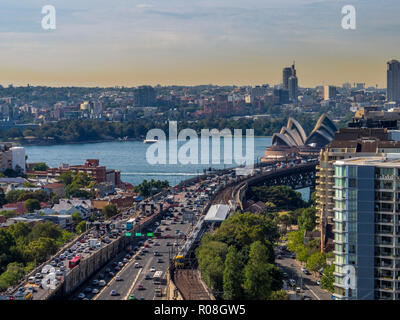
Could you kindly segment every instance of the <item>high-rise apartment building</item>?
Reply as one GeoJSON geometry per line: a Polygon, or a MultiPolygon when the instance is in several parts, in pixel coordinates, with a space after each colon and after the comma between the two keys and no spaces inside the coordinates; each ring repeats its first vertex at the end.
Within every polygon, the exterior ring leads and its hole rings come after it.
{"type": "Polygon", "coordinates": [[[296,76],[291,76],[288,81],[289,98],[291,102],[296,103],[297,103],[298,91],[298,80],[296,76]]]}
{"type": "Polygon", "coordinates": [[[333,166],[334,162],[338,160],[362,157],[383,156],[389,153],[400,153],[400,141],[394,141],[392,133],[386,129],[380,128],[371,129],[365,128],[341,128],[335,135],[334,139],[320,152],[320,162],[317,168],[316,186],[317,206],[321,236],[321,252],[333,250],[333,235],[332,231],[334,223],[333,221],[334,215],[334,198],[335,192],[334,187],[334,171],[333,166]]]}
{"type": "Polygon", "coordinates": [[[135,106],[145,106],[143,107],[150,106],[154,106],[156,101],[156,91],[153,87],[149,86],[140,86],[140,87],[136,89],[134,94],[135,106]]]}
{"type": "Polygon", "coordinates": [[[394,101],[400,103],[400,62],[396,60],[392,60],[387,63],[387,101],[394,101]]]}
{"type": "Polygon", "coordinates": [[[335,202],[334,206],[335,266],[334,297],[339,300],[398,300],[400,296],[400,230],[399,215],[400,185],[399,181],[400,171],[400,154],[390,154],[386,157],[368,157],[343,160],[334,162],[334,178],[335,202]]]}

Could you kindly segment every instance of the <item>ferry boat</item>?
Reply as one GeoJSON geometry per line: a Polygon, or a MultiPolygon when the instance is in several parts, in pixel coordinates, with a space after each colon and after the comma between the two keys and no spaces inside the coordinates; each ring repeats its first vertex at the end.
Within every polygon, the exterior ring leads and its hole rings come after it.
{"type": "Polygon", "coordinates": [[[156,143],[159,141],[155,139],[147,139],[142,142],[145,144],[156,143]]]}

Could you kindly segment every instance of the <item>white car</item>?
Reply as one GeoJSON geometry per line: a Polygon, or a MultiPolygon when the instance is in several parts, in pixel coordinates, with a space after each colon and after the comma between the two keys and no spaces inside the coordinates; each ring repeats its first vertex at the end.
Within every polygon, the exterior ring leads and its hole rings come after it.
{"type": "Polygon", "coordinates": [[[98,294],[99,292],[99,290],[95,288],[92,290],[92,294],[98,294]]]}
{"type": "Polygon", "coordinates": [[[155,272],[156,271],[155,267],[151,267],[150,270],[150,272],[155,272]]]}

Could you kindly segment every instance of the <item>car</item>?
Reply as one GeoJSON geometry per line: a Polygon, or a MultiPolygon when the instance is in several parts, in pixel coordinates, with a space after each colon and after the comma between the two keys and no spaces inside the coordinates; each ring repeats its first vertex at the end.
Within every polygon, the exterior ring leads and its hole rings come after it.
{"type": "Polygon", "coordinates": [[[28,279],[28,283],[32,283],[31,284],[35,282],[35,277],[31,276],[33,277],[29,277],[28,279]]]}
{"type": "Polygon", "coordinates": [[[160,258],[158,258],[157,261],[157,263],[163,263],[163,260],[160,258]]]}
{"type": "Polygon", "coordinates": [[[321,285],[321,281],[319,280],[317,280],[316,283],[317,285],[321,285]]]}
{"type": "Polygon", "coordinates": [[[289,279],[289,283],[291,286],[295,286],[296,285],[296,281],[293,279],[289,279]]]}
{"type": "Polygon", "coordinates": [[[141,267],[139,263],[135,263],[134,267],[135,265],[135,268],[141,268],[141,267]]]}
{"type": "Polygon", "coordinates": [[[173,246],[174,244],[174,246],[178,246],[178,242],[174,242],[173,246]]]}
{"type": "Polygon", "coordinates": [[[99,279],[104,279],[105,275],[102,273],[100,274],[99,275],[99,279]]]}
{"type": "Polygon", "coordinates": [[[28,286],[28,290],[32,292],[33,293],[37,292],[37,289],[34,287],[30,286],[29,288],[28,286]]]}
{"type": "Polygon", "coordinates": [[[146,274],[145,276],[145,280],[151,280],[152,277],[150,276],[152,275],[146,274]]]}
{"type": "Polygon", "coordinates": [[[115,280],[118,281],[123,281],[123,279],[119,276],[117,276],[115,280]]]}
{"type": "Polygon", "coordinates": [[[157,241],[156,243],[155,241],[154,246],[160,246],[160,245],[157,241]]]}
{"type": "Polygon", "coordinates": [[[111,277],[111,278],[115,276],[115,273],[111,271],[107,274],[111,277]]]}
{"type": "Polygon", "coordinates": [[[99,284],[99,280],[96,279],[92,281],[92,283],[95,287],[96,286],[99,284]]]}
{"type": "Polygon", "coordinates": [[[301,292],[301,288],[300,287],[296,287],[296,292],[299,293],[301,292]]]}
{"type": "Polygon", "coordinates": [[[135,300],[135,296],[136,295],[133,294],[129,295],[128,301],[129,300],[135,300]]]}
{"type": "Polygon", "coordinates": [[[64,274],[61,270],[57,270],[56,272],[56,276],[62,276],[64,274]]]}
{"type": "Polygon", "coordinates": [[[279,255],[278,254],[277,259],[282,259],[282,257],[283,256],[279,255]]]}
{"type": "Polygon", "coordinates": [[[107,273],[111,272],[111,269],[110,268],[106,268],[105,271],[107,273]]]}
{"type": "Polygon", "coordinates": [[[144,288],[142,284],[139,284],[138,286],[138,290],[144,290],[144,288]]]}
{"type": "Polygon", "coordinates": [[[85,292],[90,293],[92,290],[92,288],[88,287],[86,289],[85,287],[85,292]]]}
{"type": "Polygon", "coordinates": [[[85,298],[85,294],[84,293],[80,293],[77,298],[80,299],[84,299],[85,298]]]}
{"type": "Polygon", "coordinates": [[[128,253],[125,257],[126,259],[130,259],[131,257],[130,253],[129,255],[128,253]]]}
{"type": "Polygon", "coordinates": [[[155,272],[156,270],[156,268],[155,267],[151,267],[150,270],[150,272],[155,272]]]}
{"type": "Polygon", "coordinates": [[[114,266],[117,266],[118,264],[119,263],[115,261],[111,264],[114,266]]]}
{"type": "Polygon", "coordinates": [[[135,255],[135,260],[141,260],[141,258],[138,254],[136,257],[135,255]]]}
{"type": "Polygon", "coordinates": [[[112,290],[110,294],[112,296],[117,296],[118,295],[116,291],[114,290],[112,290]]]}
{"type": "Polygon", "coordinates": [[[170,242],[166,242],[166,246],[171,246],[171,243],[170,242]]]}
{"type": "Polygon", "coordinates": [[[105,280],[100,280],[98,284],[99,284],[100,287],[104,287],[106,284],[105,280]]]}
{"type": "Polygon", "coordinates": [[[98,294],[99,292],[100,291],[96,288],[95,287],[92,291],[92,294],[98,294]]]}
{"type": "Polygon", "coordinates": [[[181,219],[180,224],[184,224],[184,221],[182,220],[181,219]]]}
{"type": "Polygon", "coordinates": [[[119,271],[122,269],[118,266],[117,265],[114,269],[117,273],[119,271]]]}
{"type": "Polygon", "coordinates": [[[118,266],[122,268],[124,266],[124,262],[120,262],[119,261],[118,266]]]}
{"type": "Polygon", "coordinates": [[[284,272],[282,273],[283,277],[284,278],[288,278],[288,273],[284,272]]]}
{"type": "Polygon", "coordinates": [[[123,261],[124,264],[128,262],[128,259],[124,258],[123,261]]]}
{"type": "Polygon", "coordinates": [[[38,279],[42,279],[43,278],[43,274],[41,273],[36,273],[35,278],[38,279]]]}
{"type": "Polygon", "coordinates": [[[312,298],[310,296],[304,295],[303,300],[312,300],[312,298]]]}

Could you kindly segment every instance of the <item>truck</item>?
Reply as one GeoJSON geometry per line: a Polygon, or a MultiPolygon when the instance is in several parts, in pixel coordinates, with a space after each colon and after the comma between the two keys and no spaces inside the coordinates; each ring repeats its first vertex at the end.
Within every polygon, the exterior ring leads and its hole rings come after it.
{"type": "Polygon", "coordinates": [[[154,285],[161,285],[163,275],[163,271],[156,271],[153,276],[153,281],[154,285]]]}
{"type": "Polygon", "coordinates": [[[93,238],[88,240],[89,247],[92,247],[90,248],[95,249],[98,242],[98,239],[95,239],[93,238]]]}

